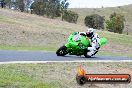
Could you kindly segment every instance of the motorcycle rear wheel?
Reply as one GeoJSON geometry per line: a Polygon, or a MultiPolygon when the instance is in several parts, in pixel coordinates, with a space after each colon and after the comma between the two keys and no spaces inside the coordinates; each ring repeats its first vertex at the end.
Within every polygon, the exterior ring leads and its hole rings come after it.
{"type": "Polygon", "coordinates": [[[57,56],[64,56],[69,53],[67,51],[66,52],[67,48],[66,46],[63,46],[59,48],[56,52],[57,56]]]}
{"type": "Polygon", "coordinates": [[[87,54],[88,50],[87,52],[86,50],[84,54],[85,58],[90,58],[92,57],[87,54]]]}

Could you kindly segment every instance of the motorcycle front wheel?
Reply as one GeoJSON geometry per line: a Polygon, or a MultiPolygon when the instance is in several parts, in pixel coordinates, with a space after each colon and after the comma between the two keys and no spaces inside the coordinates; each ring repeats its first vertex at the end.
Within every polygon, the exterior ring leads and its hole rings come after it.
{"type": "Polygon", "coordinates": [[[67,51],[66,52],[67,48],[66,46],[63,46],[59,48],[56,52],[57,56],[64,56],[69,53],[67,51]]]}

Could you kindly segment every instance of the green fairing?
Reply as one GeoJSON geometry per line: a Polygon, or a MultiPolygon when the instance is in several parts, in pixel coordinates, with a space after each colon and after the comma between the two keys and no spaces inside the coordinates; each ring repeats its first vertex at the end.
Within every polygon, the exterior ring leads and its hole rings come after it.
{"type": "Polygon", "coordinates": [[[70,51],[72,48],[73,53],[72,51],[72,54],[75,54],[79,52],[81,54],[85,53],[84,52],[84,48],[85,50],[90,44],[89,40],[84,36],[81,36],[79,40],[78,41],[74,41],[74,39],[73,39],[76,34],[77,36],[78,32],[74,32],[74,33],[70,35],[68,39],[68,43],[64,45],[66,46],[68,51],[70,51]],[[79,45],[80,43],[80,47],[79,45]]]}
{"type": "Polygon", "coordinates": [[[107,39],[105,38],[101,38],[100,41],[100,46],[105,45],[107,43],[107,39]]]}

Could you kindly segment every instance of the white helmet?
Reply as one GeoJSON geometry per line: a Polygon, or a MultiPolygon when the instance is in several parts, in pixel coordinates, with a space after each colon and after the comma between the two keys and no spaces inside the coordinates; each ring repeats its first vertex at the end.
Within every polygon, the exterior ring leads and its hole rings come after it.
{"type": "Polygon", "coordinates": [[[88,28],[86,32],[86,36],[89,37],[93,37],[95,31],[96,30],[92,28],[88,28]]]}

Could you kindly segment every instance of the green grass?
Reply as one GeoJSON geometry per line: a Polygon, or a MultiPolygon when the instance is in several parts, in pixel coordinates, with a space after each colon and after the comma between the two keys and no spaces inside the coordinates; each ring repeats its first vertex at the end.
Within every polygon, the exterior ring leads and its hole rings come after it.
{"type": "Polygon", "coordinates": [[[128,57],[132,58],[132,54],[126,53],[118,53],[110,52],[106,52],[100,51],[102,52],[98,52],[97,55],[102,56],[117,56],[128,57]]]}
{"type": "Polygon", "coordinates": [[[0,88],[58,88],[59,85],[57,81],[49,81],[51,82],[44,80],[46,81],[41,81],[40,79],[36,78],[35,78],[31,75],[29,75],[33,73],[27,73],[26,70],[28,69],[23,70],[25,69],[19,69],[19,65],[3,65],[1,66],[0,64],[0,88]]]}
{"type": "Polygon", "coordinates": [[[41,46],[19,46],[5,45],[0,45],[0,50],[25,50],[38,51],[55,51],[57,49],[55,47],[51,47],[41,46]]]}
{"type": "Polygon", "coordinates": [[[106,37],[108,39],[108,43],[112,43],[118,46],[118,45],[122,45],[128,47],[126,46],[132,47],[132,36],[130,35],[121,34],[115,33],[105,31],[101,32],[103,31],[98,31],[98,34],[102,37],[106,37]]]}
{"type": "MultiPolygon", "coordinates": [[[[59,64],[54,63],[51,63],[47,64],[14,64],[4,65],[0,65],[0,88],[2,87],[3,88],[15,88],[13,87],[18,88],[69,88],[65,86],[69,86],[69,85],[65,85],[65,81],[66,83],[67,84],[69,79],[67,78],[65,78],[65,73],[63,73],[63,71],[66,72],[66,77],[68,73],[69,75],[69,71],[70,71],[74,68],[76,67],[77,63],[73,66],[72,67],[72,68],[67,68],[67,64],[64,65],[63,63],[57,63],[59,64]]],[[[73,63],[68,64],[70,65],[73,63]]],[[[75,79],[72,79],[73,80],[75,81],[75,79]]],[[[72,77],[74,78],[74,76],[72,77]]]]}
{"type": "Polygon", "coordinates": [[[103,49],[103,51],[99,51],[98,55],[102,55],[115,56],[121,56],[132,57],[132,53],[131,55],[132,51],[131,49],[132,45],[132,36],[131,35],[119,34],[105,31],[101,32],[103,31],[98,31],[98,34],[102,37],[103,37],[107,38],[107,42],[108,41],[106,45],[102,47],[103,49]]]}

